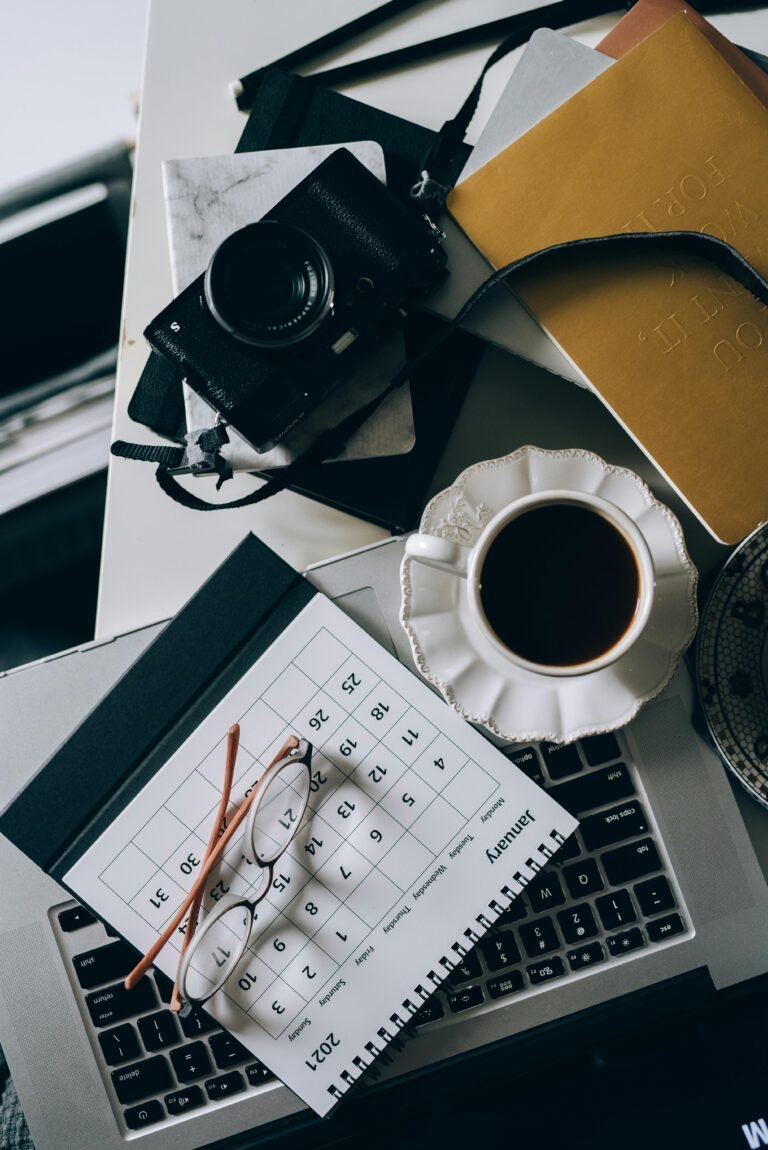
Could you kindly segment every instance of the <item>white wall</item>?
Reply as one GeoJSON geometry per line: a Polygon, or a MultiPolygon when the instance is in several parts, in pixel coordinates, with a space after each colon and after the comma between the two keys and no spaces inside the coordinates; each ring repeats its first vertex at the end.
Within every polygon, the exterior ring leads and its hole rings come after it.
{"type": "Polygon", "coordinates": [[[147,0],[4,0],[0,5],[0,192],[90,153],[135,135],[135,109],[140,87],[147,8],[147,0]]]}

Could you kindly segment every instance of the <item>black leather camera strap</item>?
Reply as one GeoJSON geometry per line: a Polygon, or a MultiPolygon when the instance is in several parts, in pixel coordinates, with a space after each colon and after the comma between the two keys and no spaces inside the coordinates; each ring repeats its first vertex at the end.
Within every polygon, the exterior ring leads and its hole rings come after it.
{"type": "MultiPolygon", "coordinates": [[[[419,355],[405,364],[380,394],[334,428],[327,429],[306,452],[276,475],[271,476],[260,488],[241,498],[224,503],[212,503],[200,498],[181,485],[171,472],[182,466],[188,454],[185,449],[131,444],[118,441],[112,445],[112,455],[158,463],[155,477],[162,490],[175,501],[190,509],[201,511],[235,509],[255,505],[294,485],[301,485],[316,467],[339,455],[351,437],[377,409],[388,395],[406,382],[416,367],[424,362],[444,341],[452,330],[462,323],[490,291],[522,270],[554,263],[565,256],[582,253],[586,250],[596,255],[618,253],[630,260],[635,253],[677,253],[709,260],[738,282],[760,301],[768,306],[768,281],[731,245],[715,237],[689,231],[669,231],[652,233],[621,233],[602,237],[579,239],[551,246],[522,257],[492,273],[464,304],[457,314],[419,355]]],[[[225,429],[221,425],[202,434],[194,446],[210,451],[226,439],[225,429]]],[[[218,487],[227,475],[220,464],[218,487]]],[[[435,401],[441,397],[436,389],[435,401]]]]}

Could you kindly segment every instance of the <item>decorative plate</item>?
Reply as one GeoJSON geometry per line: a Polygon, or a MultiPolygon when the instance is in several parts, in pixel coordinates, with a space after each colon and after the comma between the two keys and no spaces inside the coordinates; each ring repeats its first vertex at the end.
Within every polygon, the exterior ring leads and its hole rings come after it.
{"type": "Polygon", "coordinates": [[[610,465],[592,453],[580,450],[547,451],[528,445],[503,458],[478,463],[464,471],[453,485],[429,501],[419,530],[471,546],[489,520],[511,502],[535,492],[568,489],[596,494],[615,504],[634,520],[649,545],[656,573],[654,602],[648,624],[633,647],[613,664],[591,674],[556,678],[517,668],[502,656],[474,623],[462,579],[405,557],[401,570],[402,594],[401,618],[420,672],[461,716],[512,742],[547,740],[560,743],[622,727],[669,682],[682,655],[694,637],[697,623],[696,591],[697,573],[687,554],[680,524],[671,511],[656,501],[648,487],[631,471],[610,465]]]}
{"type": "Polygon", "coordinates": [[[747,791],[764,806],[768,808],[768,524],[764,524],[749,536],[733,553],[718,577],[704,610],[698,650],[697,668],[699,692],[709,730],[726,765],[739,779],[747,791]]]}

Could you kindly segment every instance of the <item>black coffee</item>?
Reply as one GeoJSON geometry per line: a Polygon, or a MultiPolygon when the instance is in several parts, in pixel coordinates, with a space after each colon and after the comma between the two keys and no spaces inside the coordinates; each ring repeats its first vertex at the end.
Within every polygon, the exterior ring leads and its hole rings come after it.
{"type": "Polygon", "coordinates": [[[630,626],[638,603],[640,580],[634,555],[622,534],[601,515],[581,505],[552,503],[526,511],[506,525],[493,540],[482,566],[480,596],[486,619],[501,641],[513,652],[531,662],[547,665],[569,666],[584,663],[602,655],[618,642],[630,626]]]}

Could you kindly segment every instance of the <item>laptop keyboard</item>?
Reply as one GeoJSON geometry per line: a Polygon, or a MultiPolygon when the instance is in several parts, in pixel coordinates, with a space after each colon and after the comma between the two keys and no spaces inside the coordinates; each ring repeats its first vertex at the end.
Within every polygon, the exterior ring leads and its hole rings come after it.
{"type": "MultiPolygon", "coordinates": [[[[552,864],[548,865],[510,906],[411,1021],[418,1027],[448,1025],[493,1007],[501,999],[533,993],[561,979],[583,975],[596,967],[639,955],[688,932],[685,915],[633,770],[615,734],[604,734],[563,747],[552,744],[506,748],[506,756],[581,821],[552,864]]],[[[63,948],[70,955],[72,970],[115,1103],[126,1129],[139,1130],[263,1087],[275,1076],[201,1008],[182,1019],[167,1008],[173,986],[167,977],[155,969],[127,992],[121,982],[139,958],[135,949],[114,936],[84,908],[73,903],[56,915],[63,948]],[[75,945],[79,937],[88,943],[81,948],[75,945]]]]}

